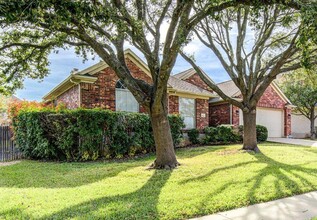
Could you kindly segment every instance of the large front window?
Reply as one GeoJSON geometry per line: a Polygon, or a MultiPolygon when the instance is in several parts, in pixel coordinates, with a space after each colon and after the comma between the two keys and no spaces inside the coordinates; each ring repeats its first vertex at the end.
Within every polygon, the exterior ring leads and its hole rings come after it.
{"type": "Polygon", "coordinates": [[[195,128],[195,121],[196,123],[195,116],[195,99],[184,98],[180,97],[179,100],[179,110],[180,114],[184,119],[185,127],[186,125],[185,129],[190,129],[195,128]]]}
{"type": "Polygon", "coordinates": [[[124,81],[119,80],[116,84],[116,111],[138,112],[139,112],[139,105],[137,101],[130,91],[127,89],[123,82],[124,81]]]}

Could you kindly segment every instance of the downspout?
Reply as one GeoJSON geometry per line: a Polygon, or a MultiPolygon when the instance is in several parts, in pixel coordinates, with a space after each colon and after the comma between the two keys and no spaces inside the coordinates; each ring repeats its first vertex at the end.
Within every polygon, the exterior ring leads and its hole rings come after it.
{"type": "Polygon", "coordinates": [[[230,125],[232,125],[233,118],[233,114],[232,116],[233,112],[232,114],[233,108],[232,104],[230,104],[230,115],[229,113],[230,117],[230,125]]]}

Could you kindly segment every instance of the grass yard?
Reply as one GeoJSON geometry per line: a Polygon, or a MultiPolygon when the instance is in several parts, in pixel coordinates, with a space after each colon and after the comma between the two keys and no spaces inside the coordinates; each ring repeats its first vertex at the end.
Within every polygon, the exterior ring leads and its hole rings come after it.
{"type": "Polygon", "coordinates": [[[311,191],[317,190],[317,148],[299,147],[266,143],[259,146],[263,154],[256,155],[239,151],[239,145],[206,147],[178,150],[177,154],[181,167],[173,171],[165,171],[145,170],[145,166],[149,164],[154,160],[154,156],[125,162],[63,163],[48,163],[32,161],[26,161],[10,166],[0,167],[0,219],[181,219],[204,215],[248,205],[311,191]]]}

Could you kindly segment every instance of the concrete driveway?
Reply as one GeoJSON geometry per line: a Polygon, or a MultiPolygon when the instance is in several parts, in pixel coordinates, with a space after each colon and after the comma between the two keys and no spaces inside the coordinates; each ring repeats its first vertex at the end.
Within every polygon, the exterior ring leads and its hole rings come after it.
{"type": "Polygon", "coordinates": [[[287,144],[299,145],[313,147],[317,147],[317,140],[313,141],[314,140],[301,139],[285,138],[268,138],[268,141],[273,142],[287,144]]]}

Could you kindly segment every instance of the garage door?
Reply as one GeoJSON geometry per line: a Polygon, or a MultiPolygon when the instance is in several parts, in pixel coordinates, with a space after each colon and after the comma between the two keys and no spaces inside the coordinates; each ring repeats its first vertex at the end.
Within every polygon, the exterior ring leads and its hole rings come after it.
{"type": "MultiPolygon", "coordinates": [[[[284,135],[284,112],[283,110],[279,110],[266,108],[257,108],[257,117],[256,121],[258,125],[262,125],[268,128],[268,136],[271,137],[283,137],[284,135]]],[[[240,124],[243,124],[243,115],[241,109],[240,112],[240,124]]]]}

